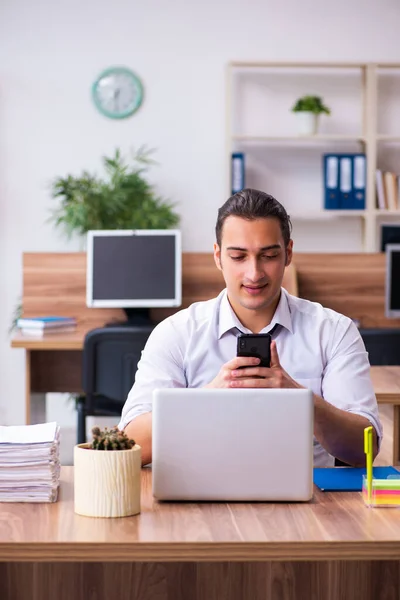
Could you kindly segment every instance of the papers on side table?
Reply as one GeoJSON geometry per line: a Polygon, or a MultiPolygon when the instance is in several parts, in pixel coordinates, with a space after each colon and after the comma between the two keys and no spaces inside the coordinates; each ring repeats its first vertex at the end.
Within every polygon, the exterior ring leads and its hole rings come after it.
{"type": "Polygon", "coordinates": [[[59,437],[60,429],[56,422],[22,426],[0,426],[0,502],[56,502],[58,494],[60,470],[59,453],[59,437]]]}

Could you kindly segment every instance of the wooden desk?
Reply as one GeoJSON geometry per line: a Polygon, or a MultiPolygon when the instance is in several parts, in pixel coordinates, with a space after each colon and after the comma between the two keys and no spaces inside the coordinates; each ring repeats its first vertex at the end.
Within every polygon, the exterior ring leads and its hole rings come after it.
{"type": "Polygon", "coordinates": [[[59,392],[64,393],[81,393],[82,371],[82,354],[83,342],[86,332],[94,326],[78,327],[76,331],[60,334],[49,334],[39,339],[18,333],[12,338],[11,343],[12,348],[25,348],[25,421],[27,425],[31,422],[31,393],[59,392]]]}
{"type": "MultiPolygon", "coordinates": [[[[94,309],[86,307],[86,253],[24,253],[23,258],[23,308],[25,317],[55,314],[59,314],[76,318],[79,326],[76,332],[61,335],[49,334],[41,340],[17,334],[12,340],[12,347],[26,349],[26,424],[31,422],[30,409],[31,393],[61,392],[81,393],[82,370],[81,366],[83,342],[86,332],[111,321],[125,319],[122,309],[94,309]]],[[[195,302],[216,297],[224,287],[224,282],[220,271],[216,268],[212,253],[182,253],[182,309],[195,302]]],[[[283,285],[293,295],[298,295],[296,269],[292,263],[285,269],[283,285]]],[[[169,308],[152,309],[152,317],[157,323],[179,309],[169,308]]]]}
{"type": "Polygon", "coordinates": [[[184,503],[159,503],[153,500],[151,492],[151,470],[142,470],[142,512],[139,516],[116,519],[98,519],[79,516],[73,512],[73,467],[62,467],[60,500],[54,504],[0,504],[0,587],[1,597],[19,600],[57,598],[84,600],[88,598],[104,599],[211,600],[311,599],[361,598],[365,600],[397,598],[400,573],[400,513],[395,509],[369,509],[364,506],[360,493],[321,493],[316,487],[312,502],[304,504],[184,503]]]}
{"type": "Polygon", "coordinates": [[[393,465],[400,465],[400,366],[375,366],[371,368],[371,376],[378,404],[389,404],[393,405],[393,465]]]}

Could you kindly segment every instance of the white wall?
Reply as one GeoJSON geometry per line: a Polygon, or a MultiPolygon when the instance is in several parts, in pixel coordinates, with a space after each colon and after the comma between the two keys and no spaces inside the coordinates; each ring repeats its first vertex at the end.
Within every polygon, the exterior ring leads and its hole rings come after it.
{"type": "MultiPolygon", "coordinates": [[[[52,203],[47,186],[53,177],[86,169],[100,169],[100,155],[111,152],[118,146],[125,150],[144,143],[158,149],[156,157],[161,165],[151,171],[151,177],[163,194],[176,201],[182,217],[184,250],[207,251],[211,249],[217,207],[225,200],[224,67],[229,60],[334,60],[395,61],[400,59],[398,45],[400,6],[397,0],[337,0],[333,2],[317,0],[235,0],[147,0],[140,2],[93,0],[70,0],[31,2],[27,0],[1,0],[0,9],[0,423],[22,423],[24,416],[24,365],[23,350],[10,350],[7,332],[13,309],[21,292],[21,256],[23,251],[62,251],[79,249],[76,242],[67,242],[45,221],[52,203]],[[135,70],[143,80],[146,94],[144,105],[133,118],[119,122],[105,119],[95,110],[90,97],[90,84],[102,69],[112,64],[123,64],[135,70]]],[[[308,236],[310,230],[302,223],[303,236],[308,236]]]]}

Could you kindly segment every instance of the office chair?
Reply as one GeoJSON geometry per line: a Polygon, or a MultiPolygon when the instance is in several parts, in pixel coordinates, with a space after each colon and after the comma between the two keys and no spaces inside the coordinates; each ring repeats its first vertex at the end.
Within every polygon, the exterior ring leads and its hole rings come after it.
{"type": "Polygon", "coordinates": [[[369,355],[369,359],[371,366],[380,365],[389,366],[400,365],[400,328],[396,329],[361,329],[359,330],[367,351],[369,355]]]}
{"type": "Polygon", "coordinates": [[[120,416],[124,403],[133,384],[139,359],[146,342],[153,328],[152,326],[134,327],[123,326],[125,327],[108,327],[95,329],[88,332],[84,340],[82,372],[82,384],[84,395],[79,397],[77,401],[77,412],[78,430],[77,434],[78,444],[86,442],[86,416],[120,416]]]}

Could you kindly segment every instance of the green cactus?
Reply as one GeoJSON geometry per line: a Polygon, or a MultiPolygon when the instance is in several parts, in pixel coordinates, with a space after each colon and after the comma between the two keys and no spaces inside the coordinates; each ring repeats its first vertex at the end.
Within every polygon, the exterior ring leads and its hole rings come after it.
{"type": "Polygon", "coordinates": [[[106,426],[103,432],[97,426],[92,428],[93,439],[90,448],[97,450],[106,450],[110,451],[115,450],[125,450],[130,449],[135,445],[135,441],[127,437],[125,433],[116,427],[114,427],[109,430],[106,426]]]}

